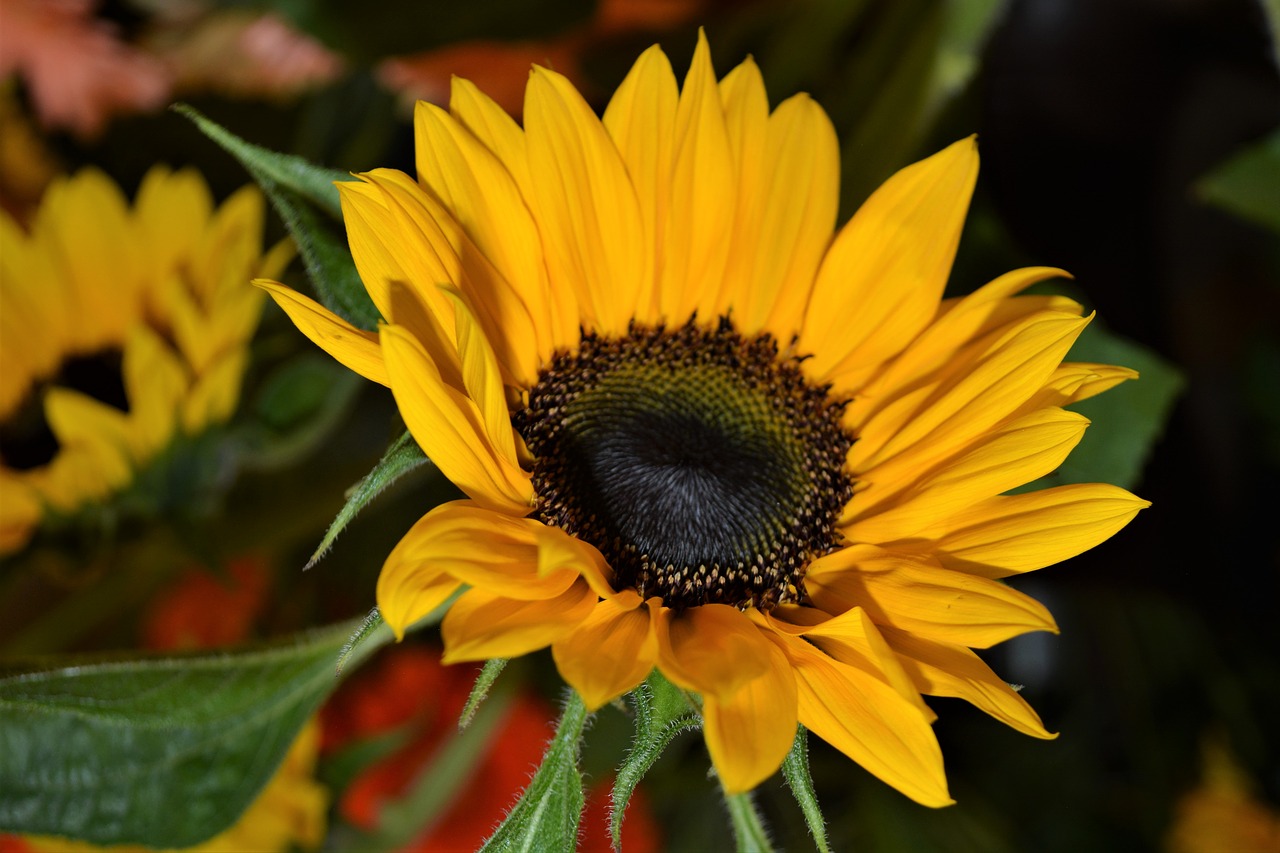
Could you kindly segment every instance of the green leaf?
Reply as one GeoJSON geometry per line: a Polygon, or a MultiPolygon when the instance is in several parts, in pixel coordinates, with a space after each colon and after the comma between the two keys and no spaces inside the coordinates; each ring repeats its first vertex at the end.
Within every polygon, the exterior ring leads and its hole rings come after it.
{"type": "Polygon", "coordinates": [[[825,820],[818,803],[809,767],[807,729],[800,725],[791,751],[783,762],[782,771],[785,779],[804,815],[816,848],[821,853],[830,853],[830,846],[827,838],[825,820]]]}
{"type": "Polygon", "coordinates": [[[313,286],[324,305],[357,326],[366,330],[375,328],[380,316],[364,288],[345,243],[322,217],[341,220],[341,208],[335,182],[350,180],[349,175],[315,166],[300,158],[273,152],[246,142],[186,105],[177,105],[174,109],[192,120],[199,129],[235,157],[247,170],[270,200],[296,242],[313,286]]]}
{"type": "Polygon", "coordinates": [[[1280,130],[1265,139],[1246,148],[1217,167],[1197,183],[1196,192],[1203,199],[1257,224],[1280,234],[1280,130]]]}
{"type": "Polygon", "coordinates": [[[700,718],[685,693],[673,685],[656,668],[632,694],[636,720],[635,735],[630,751],[618,771],[615,779],[610,806],[610,830],[615,849],[621,849],[621,828],[627,805],[636,787],[674,738],[683,732],[700,728],[700,718]]]}
{"type": "Polygon", "coordinates": [[[738,853],[770,853],[773,849],[761,818],[750,793],[726,795],[725,799],[731,819],[738,853]]]}
{"type": "Polygon", "coordinates": [[[480,706],[488,696],[493,685],[500,673],[505,669],[508,659],[502,658],[496,658],[486,661],[474,684],[470,694],[458,721],[459,728],[464,729],[470,726],[476,713],[480,706]]]}
{"type": "Polygon", "coordinates": [[[577,764],[581,738],[587,714],[584,702],[576,692],[571,691],[556,732],[533,779],[514,808],[481,849],[482,853],[495,853],[509,851],[548,853],[572,853],[576,848],[578,825],[584,804],[581,776],[577,764]]]}
{"type": "Polygon", "coordinates": [[[202,132],[238,160],[257,179],[266,181],[292,192],[337,220],[342,218],[339,196],[335,183],[352,180],[350,174],[317,166],[299,157],[270,151],[245,141],[206,117],[187,104],[176,104],[173,109],[195,123],[202,132]]]}
{"type": "Polygon", "coordinates": [[[357,514],[386,488],[398,479],[428,461],[421,449],[408,431],[391,445],[372,471],[354,486],[345,504],[328,528],[321,542],[312,555],[306,567],[311,568],[322,558],[342,531],[354,518],[357,514]]]}
{"type": "MultiPolygon", "coordinates": [[[[187,657],[65,664],[0,680],[0,829],[16,833],[65,835],[102,845],[132,843],[160,848],[187,847],[208,839],[233,823],[271,777],[305,721],[337,685],[334,663],[354,625],[346,623],[300,636],[287,643],[239,653],[213,653],[187,657]]],[[[380,644],[366,642],[359,651],[362,659],[380,644]]]]}
{"type": "Polygon", "coordinates": [[[1138,370],[1140,378],[1128,381],[1100,395],[1073,405],[1072,409],[1088,417],[1091,422],[1082,440],[1057,472],[1017,491],[1023,491],[1070,483],[1106,482],[1132,489],[1139,483],[1144,465],[1162,432],[1172,406],[1183,388],[1184,381],[1180,373],[1151,350],[1112,333],[1095,320],[1078,339],[1069,356],[1072,361],[1093,362],[1125,366],[1138,370]]]}

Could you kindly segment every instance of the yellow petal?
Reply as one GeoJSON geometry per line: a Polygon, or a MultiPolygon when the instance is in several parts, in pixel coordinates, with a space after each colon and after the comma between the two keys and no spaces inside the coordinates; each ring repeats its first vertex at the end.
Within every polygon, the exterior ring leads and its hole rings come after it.
{"type": "MultiPolygon", "coordinates": [[[[1028,312],[1021,311],[1011,312],[1009,306],[1020,303],[1012,296],[1031,285],[1053,277],[1070,277],[1067,273],[1054,268],[1035,267],[1015,270],[1001,276],[970,294],[943,306],[941,316],[919,335],[916,341],[888,366],[883,375],[876,378],[873,388],[863,392],[872,396],[871,402],[897,388],[924,381],[946,366],[967,343],[1008,322],[1007,314],[1012,313],[1019,318],[1024,318],[1028,312]]],[[[1023,303],[1043,304],[1040,300],[1022,299],[1023,303]]],[[[832,379],[839,385],[843,385],[842,377],[836,376],[832,379]]]]}
{"type": "Polygon", "coordinates": [[[404,535],[385,561],[377,582],[376,597],[381,615],[401,640],[406,629],[444,603],[462,584],[450,571],[482,570],[484,563],[493,571],[524,578],[532,575],[532,564],[520,562],[520,543],[512,543],[512,526],[521,520],[491,512],[464,501],[455,501],[438,506],[425,515],[404,535]],[[459,569],[464,562],[474,564],[459,569]]]}
{"type": "Polygon", "coordinates": [[[710,316],[726,315],[747,286],[744,282],[753,275],[745,261],[761,248],[759,229],[764,214],[760,208],[765,196],[765,184],[769,176],[765,158],[769,121],[769,105],[763,79],[754,61],[749,57],[720,81],[720,94],[729,145],[733,158],[736,184],[738,189],[731,246],[723,283],[707,295],[712,299],[710,316]]]}
{"type": "Polygon", "coordinates": [[[1150,503],[1120,488],[1104,484],[1075,484],[1010,496],[997,496],[977,503],[947,519],[947,532],[939,536],[934,545],[939,560],[948,567],[990,578],[997,578],[1038,569],[1070,558],[1101,543],[1121,529],[1150,503]]]}
{"type": "Polygon", "coordinates": [[[726,286],[738,289],[733,311],[739,330],[749,334],[766,329],[785,345],[799,330],[819,264],[831,240],[837,213],[839,186],[839,151],[835,130],[824,111],[806,95],[798,95],[783,102],[768,120],[767,145],[763,165],[767,173],[758,181],[762,196],[755,205],[759,214],[756,223],[743,223],[746,232],[737,235],[730,269],[726,275],[726,286]]]}
{"type": "Polygon", "coordinates": [[[559,565],[553,572],[539,573],[539,531],[545,525],[534,519],[503,515],[466,501],[453,501],[435,508],[416,523],[388,557],[378,581],[378,601],[393,609],[395,618],[384,610],[384,616],[392,626],[406,626],[438,605],[460,582],[511,600],[543,600],[558,597],[578,580],[579,574],[575,565],[559,565]],[[421,601],[423,588],[431,590],[425,602],[421,601]],[[439,578],[447,574],[453,582],[451,586],[439,578]]]}
{"type": "Polygon", "coordinates": [[[444,382],[438,369],[419,343],[404,328],[385,324],[381,329],[381,342],[391,387],[399,410],[409,429],[428,457],[456,485],[470,497],[489,508],[515,515],[523,515],[532,503],[533,490],[528,473],[522,470],[514,456],[504,455],[489,439],[482,414],[473,400],[444,382]]]}
{"type": "Polygon", "coordinates": [[[539,523],[535,529],[537,551],[536,568],[538,577],[546,578],[565,571],[570,571],[582,577],[600,598],[610,598],[616,596],[612,584],[612,571],[602,554],[593,546],[567,533],[561,529],[539,523]]]}
{"type": "Polygon", "coordinates": [[[783,634],[806,637],[833,659],[845,665],[854,667],[875,678],[882,680],[920,710],[930,722],[935,716],[925,703],[876,626],[861,607],[855,607],[833,617],[809,607],[793,607],[783,606],[776,609],[764,622],[773,630],[783,634]],[[786,620],[801,617],[810,624],[798,625],[786,620]]]}
{"type": "Polygon", "coordinates": [[[181,420],[184,429],[190,434],[202,432],[208,425],[223,423],[231,418],[239,401],[241,386],[249,358],[248,351],[242,347],[219,358],[202,376],[196,379],[182,405],[181,420]]]}
{"type": "Polygon", "coordinates": [[[855,545],[813,562],[806,576],[805,584],[817,607],[835,614],[860,605],[876,623],[906,630],[921,636],[971,647],[984,648],[1031,630],[1058,630],[1050,614],[1039,602],[997,581],[928,565],[869,545],[855,545]]]}
{"type": "Polygon", "coordinates": [[[797,685],[787,657],[774,645],[764,640],[765,666],[762,674],[744,684],[731,694],[705,694],[703,704],[704,736],[707,748],[725,791],[731,795],[746,792],[757,786],[778,769],[794,741],[797,721],[797,685]]]}
{"type": "Polygon", "coordinates": [[[551,645],[553,657],[562,676],[583,698],[589,710],[594,710],[637,686],[651,671],[657,659],[657,643],[652,624],[652,610],[631,590],[629,594],[598,602],[588,618],[581,623],[573,633],[551,645]]]}
{"type": "Polygon", "coordinates": [[[131,424],[130,444],[135,459],[147,459],[167,444],[173,437],[183,399],[188,390],[188,378],[182,362],[149,327],[139,324],[130,330],[122,361],[122,376],[129,403],[129,417],[131,424]]]}
{"type": "Polygon", "coordinates": [[[738,191],[722,105],[705,35],[700,29],[697,46],[679,98],[675,118],[670,202],[662,235],[664,250],[657,295],[659,315],[668,323],[681,324],[719,291],[729,251],[738,191]]]}
{"type": "Polygon", "coordinates": [[[506,380],[526,388],[536,380],[540,360],[548,356],[554,346],[550,331],[538,328],[550,321],[526,303],[525,295],[512,286],[479,250],[448,210],[403,173],[393,170],[376,170],[361,177],[382,197],[378,203],[361,202],[361,193],[349,191],[353,213],[361,213],[368,222],[359,233],[350,233],[353,244],[367,229],[369,241],[381,245],[382,254],[393,256],[403,267],[408,283],[388,281],[389,321],[409,327],[440,364],[443,351],[453,344],[456,335],[453,303],[440,286],[453,284],[476,316],[494,349],[506,380]],[[397,298],[397,290],[408,298],[397,298]]]}
{"type": "Polygon", "coordinates": [[[612,335],[624,334],[652,275],[653,257],[644,242],[644,228],[636,194],[618,150],[594,113],[569,81],[560,74],[535,66],[527,86],[524,116],[536,215],[546,249],[545,258],[553,286],[577,292],[584,318],[591,321],[600,332],[612,335]]]}
{"type": "Polygon", "coordinates": [[[190,169],[173,172],[160,164],[149,169],[139,186],[134,205],[134,214],[146,239],[148,260],[155,270],[167,272],[172,269],[176,260],[192,250],[196,238],[208,228],[214,209],[212,196],[200,173],[190,169]]]}
{"type": "Polygon", "coordinates": [[[528,161],[523,131],[512,117],[471,81],[455,76],[451,79],[450,113],[496,156],[512,176],[523,195],[527,198],[531,193],[528,161]]]}
{"type": "Polygon", "coordinates": [[[799,722],[891,786],[917,802],[934,808],[953,803],[948,793],[941,752],[928,721],[920,711],[883,682],[856,669],[839,663],[803,640],[772,633],[771,638],[785,652],[792,665],[798,690],[799,722]]]}
{"type": "Polygon", "coordinates": [[[445,650],[442,660],[448,665],[462,661],[517,657],[544,648],[570,634],[591,615],[599,599],[584,581],[579,580],[556,598],[527,601],[521,601],[492,594],[484,590],[472,589],[462,595],[450,608],[441,626],[445,650]]]}
{"type": "Polygon", "coordinates": [[[514,433],[506,400],[506,393],[494,352],[474,316],[457,291],[450,288],[445,291],[454,304],[458,352],[465,392],[476,404],[483,421],[486,434],[498,453],[513,464],[517,464],[514,433]]]}
{"type": "Polygon", "coordinates": [[[927,159],[901,170],[878,189],[839,232],[821,265],[807,310],[799,344],[801,352],[813,354],[809,368],[814,376],[823,379],[847,365],[858,365],[868,372],[901,350],[934,318],[951,267],[978,170],[978,155],[973,137],[958,142],[927,159]]]}
{"type": "Polygon", "coordinates": [[[688,609],[680,613],[664,609],[655,625],[658,640],[660,669],[674,684],[707,696],[714,695],[727,698],[748,682],[764,675],[769,663],[768,644],[757,629],[742,612],[726,605],[710,604],[688,609]]]}
{"type": "Polygon", "coordinates": [[[390,384],[377,335],[357,328],[331,312],[313,300],[277,282],[257,278],[253,284],[266,290],[279,307],[285,312],[302,333],[349,369],[370,380],[386,386],[390,384]]]}
{"type": "Polygon", "coordinates": [[[390,194],[396,185],[393,170],[377,170],[361,176],[362,182],[337,183],[349,245],[356,268],[372,301],[385,320],[412,328],[420,340],[427,337],[425,317],[430,317],[441,329],[446,340],[453,341],[453,306],[440,291],[439,284],[456,283],[451,266],[439,257],[440,244],[444,242],[446,253],[453,250],[440,234],[438,226],[426,216],[412,216],[404,204],[396,205],[390,194]],[[416,311],[403,304],[395,305],[391,291],[397,285],[413,294],[418,304],[416,311]]]}
{"type": "Polygon", "coordinates": [[[466,266],[480,272],[490,263],[510,287],[516,288],[532,316],[540,317],[539,311],[547,312],[546,330],[553,338],[557,347],[578,343],[576,303],[572,296],[559,290],[551,299],[542,242],[538,227],[514,179],[494,153],[444,110],[425,102],[418,102],[415,117],[418,179],[428,194],[445,207],[467,236],[471,247],[478,249],[484,260],[468,257],[465,244],[458,247],[466,266]]]}
{"type": "Polygon", "coordinates": [[[942,459],[1010,415],[1041,388],[1089,321],[1069,314],[1050,313],[1036,316],[1000,337],[968,363],[958,359],[954,369],[944,373],[936,383],[909,393],[874,415],[859,429],[859,439],[850,451],[848,461],[855,476],[891,482],[903,476],[902,470],[942,459]]]}
{"type": "Polygon", "coordinates": [[[884,628],[883,634],[918,690],[924,694],[964,699],[1003,723],[1025,734],[1044,739],[1056,738],[1045,729],[1039,717],[1026,701],[970,650],[961,646],[928,640],[891,628],[884,628]]]}
{"type": "Polygon", "coordinates": [[[132,479],[133,461],[129,453],[130,433],[127,416],[121,411],[77,391],[53,386],[46,393],[44,402],[46,420],[63,451],[70,445],[79,448],[84,455],[82,462],[92,473],[93,478],[112,488],[122,487],[132,479]]]}
{"type": "Polygon", "coordinates": [[[1003,493],[1055,470],[1078,443],[1089,422],[1083,416],[1057,408],[1040,410],[1005,424],[978,439],[952,458],[932,468],[905,489],[896,492],[892,486],[873,478],[868,486],[854,497],[846,511],[852,521],[841,526],[849,540],[863,542],[886,542],[911,536],[926,530],[976,502],[1003,493]]]}
{"type": "Polygon", "coordinates": [[[100,171],[90,168],[79,172],[63,184],[51,186],[41,206],[33,232],[43,245],[41,250],[55,257],[72,295],[65,310],[94,317],[94,323],[76,323],[72,325],[73,342],[80,351],[91,351],[120,344],[128,327],[136,315],[138,286],[143,268],[138,230],[129,211],[126,199],[113,181],[100,171]]]}
{"type": "MultiPolygon", "coordinates": [[[[673,146],[677,106],[679,97],[676,80],[667,57],[658,45],[654,45],[642,53],[612,98],[603,115],[603,123],[617,147],[635,189],[644,231],[644,245],[654,259],[654,268],[661,271],[665,262],[665,238],[672,186],[673,146]]],[[[644,282],[639,298],[639,320],[652,319],[642,307],[653,304],[654,279],[644,282]]]]}
{"type": "Polygon", "coordinates": [[[1138,372],[1129,368],[1100,364],[1067,362],[1060,365],[1047,382],[1044,388],[1024,404],[1024,408],[1037,408],[1047,406],[1064,406],[1087,399],[1111,389],[1125,381],[1138,378],[1138,372]]]}

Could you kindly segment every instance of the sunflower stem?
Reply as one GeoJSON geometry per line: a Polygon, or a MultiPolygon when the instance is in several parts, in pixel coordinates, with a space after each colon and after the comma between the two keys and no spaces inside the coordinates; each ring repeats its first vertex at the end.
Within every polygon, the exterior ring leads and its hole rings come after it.
{"type": "Polygon", "coordinates": [[[731,819],[738,853],[774,853],[762,819],[749,792],[735,795],[725,794],[725,800],[731,819]]]}

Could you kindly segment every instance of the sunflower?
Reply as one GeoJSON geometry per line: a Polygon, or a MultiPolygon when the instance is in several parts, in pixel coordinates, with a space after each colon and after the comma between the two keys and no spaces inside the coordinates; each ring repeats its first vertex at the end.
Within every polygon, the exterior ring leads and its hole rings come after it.
{"type": "Polygon", "coordinates": [[[0,218],[0,462],[0,554],[21,547],[43,521],[70,514],[123,489],[180,435],[194,435],[229,418],[235,407],[252,337],[261,311],[261,293],[244,285],[256,275],[278,275],[291,250],[283,244],[264,257],[261,240],[265,204],[257,188],[244,187],[215,209],[204,179],[193,171],[155,167],[145,176],[132,209],[114,182],[93,168],[51,184],[27,233],[6,215],[0,218]]]}
{"type": "Polygon", "coordinates": [[[827,116],[807,95],[792,96],[770,112],[759,69],[748,59],[718,83],[702,36],[682,88],[658,46],[642,54],[599,119],[565,77],[535,66],[526,89],[523,129],[469,82],[455,79],[448,110],[420,102],[415,115],[417,179],[381,168],[340,186],[351,250],[365,286],[386,322],[374,333],[353,327],[308,298],[269,281],[263,285],[306,334],[348,367],[389,388],[420,447],[468,497],[431,509],[385,560],[376,591],[382,615],[398,634],[461,589],[442,625],[446,662],[516,656],[549,646],[560,673],[593,709],[635,688],[653,669],[700,698],[707,748],[727,793],[748,791],[780,767],[799,722],[914,800],[935,807],[951,802],[925,695],[961,697],[1024,733],[1051,738],[1034,711],[973,652],[1027,631],[1057,629],[1045,607],[999,580],[1069,558],[1114,534],[1148,503],[1108,484],[1006,493],[1056,468],[1080,438],[1087,420],[1063,408],[1135,375],[1122,368],[1062,361],[1089,319],[1071,299],[1018,294],[1029,285],[1064,273],[1044,267],[1012,271],[963,298],[941,299],[979,166],[974,139],[965,139],[891,177],[837,233],[838,144],[827,116]]]}

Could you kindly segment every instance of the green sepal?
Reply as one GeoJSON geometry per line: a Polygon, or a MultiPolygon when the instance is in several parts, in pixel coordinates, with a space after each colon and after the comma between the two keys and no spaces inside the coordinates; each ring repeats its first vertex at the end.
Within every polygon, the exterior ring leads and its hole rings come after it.
{"type": "Polygon", "coordinates": [[[378,608],[374,607],[364,618],[347,639],[338,653],[335,668],[335,675],[341,676],[349,662],[367,657],[368,653],[385,644],[391,637],[390,627],[384,621],[378,608]],[[367,650],[361,648],[369,641],[375,644],[367,650]]]}
{"type": "Polygon", "coordinates": [[[243,165],[270,200],[296,242],[313,286],[323,305],[358,327],[367,330],[375,328],[381,316],[364,288],[348,249],[326,220],[341,220],[341,207],[335,182],[350,181],[350,175],[316,166],[298,157],[273,152],[244,141],[187,105],[179,104],[173,108],[193,121],[201,131],[231,154],[243,165]]]}
{"type": "Polygon", "coordinates": [[[682,732],[699,729],[702,721],[685,693],[672,684],[656,668],[632,694],[635,716],[635,736],[630,750],[617,772],[612,793],[609,819],[612,842],[615,850],[621,850],[621,830],[626,808],[636,787],[674,738],[682,732]]]}
{"type": "Polygon", "coordinates": [[[831,853],[826,831],[825,821],[818,802],[810,770],[808,754],[808,733],[804,725],[799,725],[792,749],[782,763],[782,773],[804,816],[816,849],[821,853],[831,853]]]}
{"type": "Polygon", "coordinates": [[[496,658],[486,661],[477,677],[467,701],[460,715],[458,722],[459,729],[465,729],[470,726],[476,713],[480,706],[488,696],[493,685],[500,673],[505,669],[508,659],[502,658],[496,658]]]}
{"type": "MultiPolygon", "coordinates": [[[[159,848],[188,847],[208,839],[232,824],[271,778],[305,722],[338,684],[333,664],[354,626],[345,623],[299,636],[287,642],[236,653],[219,652],[179,657],[94,661],[60,659],[48,667],[0,678],[0,830],[25,834],[62,835],[102,845],[139,844],[159,848]]],[[[353,659],[368,656],[379,644],[363,643],[353,659]]]]}
{"type": "Polygon", "coordinates": [[[577,762],[582,734],[587,716],[585,704],[576,691],[571,691],[555,734],[534,777],[510,813],[481,849],[481,853],[498,853],[502,851],[544,851],[548,853],[573,853],[577,845],[577,830],[584,804],[582,781],[577,762]]]}
{"type": "Polygon", "coordinates": [[[321,559],[342,531],[364,507],[396,480],[429,461],[410,433],[406,431],[388,449],[381,459],[369,473],[353,487],[345,504],[331,523],[321,541],[308,562],[306,568],[311,568],[321,559]]]}
{"type": "Polygon", "coordinates": [[[735,839],[735,848],[738,853],[772,853],[773,849],[763,822],[750,792],[732,795],[725,794],[725,800],[730,816],[735,839]]]}

